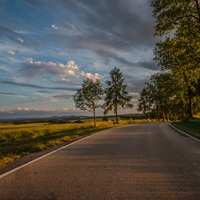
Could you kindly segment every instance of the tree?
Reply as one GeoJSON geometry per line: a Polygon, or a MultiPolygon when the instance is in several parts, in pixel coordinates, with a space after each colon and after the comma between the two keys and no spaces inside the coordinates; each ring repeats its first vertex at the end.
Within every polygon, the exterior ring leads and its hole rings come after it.
{"type": "MultiPolygon", "coordinates": [[[[181,74],[179,77],[174,77],[174,75],[170,73],[158,73],[160,74],[155,74],[151,76],[150,80],[146,84],[140,94],[139,102],[138,107],[138,111],[142,111],[145,115],[147,111],[155,114],[159,118],[163,117],[163,121],[170,119],[179,119],[183,118],[185,119],[192,118],[193,114],[197,114],[200,110],[200,98],[197,93],[199,84],[193,85],[193,87],[185,84],[188,83],[183,79],[181,84],[180,80],[180,76],[184,78],[181,74]]],[[[192,73],[191,76],[195,76],[192,73]]]]}
{"type": "Polygon", "coordinates": [[[156,19],[155,31],[155,35],[162,37],[162,41],[161,41],[156,44],[155,51],[156,59],[159,63],[162,68],[174,71],[182,70],[187,71],[198,69],[200,68],[200,5],[199,0],[181,0],[183,1],[173,0],[169,1],[165,0],[153,0],[151,4],[153,8],[153,14],[156,19]]]}
{"type": "Polygon", "coordinates": [[[101,84],[99,80],[85,79],[82,84],[82,88],[78,89],[76,93],[73,98],[75,103],[76,107],[81,109],[82,110],[87,110],[93,113],[94,125],[96,128],[96,109],[100,107],[99,101],[101,100],[101,95],[103,95],[103,90],[101,84]]]}
{"type": "Polygon", "coordinates": [[[147,113],[151,111],[152,103],[153,103],[151,97],[151,86],[150,88],[148,83],[142,90],[140,93],[140,98],[137,100],[139,101],[138,108],[137,110],[140,111],[142,111],[144,115],[148,118],[147,113]]]}
{"type": "Polygon", "coordinates": [[[186,30],[185,31],[189,30],[193,31],[192,34],[198,33],[200,30],[200,5],[199,0],[169,0],[171,1],[165,0],[152,0],[151,5],[153,8],[153,15],[156,19],[156,23],[155,30],[156,35],[163,36],[166,34],[170,33],[172,30],[176,32],[177,31],[181,30],[182,31],[186,30]]]}
{"type": "Polygon", "coordinates": [[[140,94],[138,109],[138,111],[142,111],[145,115],[147,111],[153,113],[158,119],[162,117],[163,121],[168,120],[174,111],[174,108],[176,97],[178,87],[175,83],[175,81],[171,75],[172,74],[166,73],[159,73],[161,74],[156,74],[152,75],[149,81],[149,83],[148,81],[140,94]]]}
{"type": "Polygon", "coordinates": [[[107,80],[106,83],[108,86],[109,87],[105,89],[105,103],[104,107],[105,109],[104,114],[107,114],[108,112],[113,110],[116,116],[116,123],[119,123],[118,115],[118,111],[119,107],[126,108],[131,108],[134,106],[130,103],[131,101],[131,96],[128,96],[127,85],[124,84],[124,79],[122,73],[119,68],[116,67],[110,71],[110,76],[111,80],[107,80]]]}
{"type": "Polygon", "coordinates": [[[153,8],[153,14],[156,19],[155,35],[163,37],[161,41],[157,43],[154,50],[155,58],[163,70],[168,70],[171,74],[177,80],[176,84],[183,88],[179,93],[182,97],[181,101],[184,102],[184,106],[186,118],[193,118],[192,109],[193,102],[197,96],[197,84],[199,84],[200,76],[200,5],[199,0],[181,0],[183,1],[173,0],[170,1],[166,0],[153,0],[151,4],[153,8]]]}

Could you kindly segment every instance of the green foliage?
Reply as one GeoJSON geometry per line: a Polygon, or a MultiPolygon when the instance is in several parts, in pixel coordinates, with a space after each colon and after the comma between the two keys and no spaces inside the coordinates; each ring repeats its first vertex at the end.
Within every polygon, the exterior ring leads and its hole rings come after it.
{"type": "Polygon", "coordinates": [[[200,119],[198,118],[194,118],[196,119],[191,119],[187,121],[173,122],[172,125],[178,128],[183,131],[184,131],[189,134],[199,139],[200,139],[200,119]]]}
{"type": "Polygon", "coordinates": [[[151,6],[153,7],[153,15],[156,19],[156,25],[155,27],[156,35],[162,36],[166,34],[168,34],[173,30],[177,31],[181,29],[190,30],[194,29],[193,30],[193,32],[198,32],[200,29],[200,5],[199,0],[181,0],[183,1],[175,0],[152,0],[151,6]]]}
{"type": "Polygon", "coordinates": [[[170,1],[164,0],[152,0],[153,14],[156,19],[155,35],[163,37],[162,40],[156,44],[154,51],[155,59],[162,68],[163,70],[167,70],[176,81],[176,85],[178,85],[178,90],[176,95],[177,99],[176,103],[183,107],[184,114],[186,118],[193,118],[193,112],[198,112],[193,108],[199,107],[197,101],[199,95],[200,75],[200,4],[198,0],[186,0],[180,1],[174,0],[170,1]]]}
{"type": "Polygon", "coordinates": [[[199,112],[200,110],[199,96],[196,95],[194,90],[188,91],[186,86],[178,83],[177,79],[172,74],[168,73],[162,73],[156,74],[151,76],[150,80],[143,89],[140,94],[138,109],[138,111],[142,111],[148,118],[150,111],[152,117],[162,118],[163,121],[171,119],[183,118],[187,118],[188,112],[189,114],[188,108],[189,102],[187,101],[191,100],[190,104],[191,106],[191,112],[195,114],[199,112]],[[190,99],[186,98],[190,95],[190,99]]]}
{"type": "Polygon", "coordinates": [[[127,85],[124,84],[124,79],[122,73],[119,68],[116,68],[116,67],[110,71],[110,76],[111,80],[107,80],[106,83],[108,87],[108,88],[105,89],[105,103],[104,107],[105,109],[104,114],[106,114],[110,111],[114,110],[114,112],[116,116],[116,123],[118,123],[118,111],[119,107],[126,108],[131,108],[134,106],[130,103],[131,101],[131,96],[128,96],[127,85]]]}
{"type": "Polygon", "coordinates": [[[94,120],[94,126],[96,126],[96,109],[100,107],[99,101],[101,100],[101,96],[103,93],[102,87],[100,82],[99,80],[85,79],[82,84],[82,88],[78,89],[75,95],[74,96],[74,100],[76,107],[81,109],[82,110],[87,110],[93,112],[94,120]]]}

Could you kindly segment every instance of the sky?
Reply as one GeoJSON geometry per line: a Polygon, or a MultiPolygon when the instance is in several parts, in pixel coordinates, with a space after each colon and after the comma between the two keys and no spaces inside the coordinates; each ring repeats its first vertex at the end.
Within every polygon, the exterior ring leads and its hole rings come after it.
{"type": "MultiPolygon", "coordinates": [[[[80,87],[84,79],[88,78],[100,80],[104,88],[106,87],[105,81],[110,79],[109,73],[114,67],[118,67],[123,74],[128,91],[132,97],[133,109],[120,110],[121,114],[133,113],[137,111],[137,105],[140,92],[152,74],[158,73],[159,69],[157,64],[153,59],[153,48],[158,39],[154,37],[154,25],[155,21],[152,15],[151,0],[55,0],[0,0],[0,119],[6,118],[27,117],[31,118],[36,117],[62,116],[65,115],[91,115],[93,114],[76,108],[73,100],[73,96],[80,87]]],[[[99,115],[103,114],[103,110],[98,110],[99,115]]]]}

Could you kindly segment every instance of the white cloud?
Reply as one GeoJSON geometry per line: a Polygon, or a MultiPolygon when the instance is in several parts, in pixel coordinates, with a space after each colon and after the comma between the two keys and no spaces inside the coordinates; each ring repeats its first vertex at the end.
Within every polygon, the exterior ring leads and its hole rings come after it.
{"type": "Polygon", "coordinates": [[[16,54],[15,51],[8,51],[6,52],[10,55],[15,55],[16,54]]]}
{"type": "Polygon", "coordinates": [[[96,79],[100,79],[101,77],[101,75],[97,73],[93,74],[89,72],[87,72],[87,73],[81,70],[80,66],[73,61],[68,61],[67,64],[59,63],[60,62],[56,63],[51,61],[47,62],[37,61],[33,61],[33,59],[28,57],[27,62],[23,63],[23,65],[21,71],[23,72],[30,77],[32,77],[43,74],[50,74],[55,76],[55,75],[59,76],[60,81],[66,81],[70,79],[71,78],[80,78],[80,76],[84,78],[96,79]]]}
{"type": "Polygon", "coordinates": [[[25,41],[21,38],[17,38],[17,40],[21,43],[23,43],[25,41]]]}
{"type": "Polygon", "coordinates": [[[57,75],[62,78],[69,78],[74,77],[72,78],[77,78],[79,77],[80,67],[73,61],[69,61],[67,64],[57,63],[51,61],[47,62],[37,61],[33,61],[33,59],[32,58],[28,58],[27,61],[27,63],[23,63],[23,71],[24,71],[30,76],[34,76],[43,73],[47,73],[55,75],[57,75]]]}
{"type": "Polygon", "coordinates": [[[22,30],[16,30],[13,32],[20,34],[35,34],[35,33],[22,30]]]}
{"type": "Polygon", "coordinates": [[[82,71],[81,74],[84,78],[88,78],[94,80],[98,80],[96,79],[100,80],[102,76],[100,74],[96,73],[94,74],[90,73],[86,73],[82,71]]]}
{"type": "Polygon", "coordinates": [[[23,108],[19,107],[15,110],[20,111],[30,111],[30,109],[28,108],[23,108]]]}
{"type": "Polygon", "coordinates": [[[59,28],[56,24],[52,24],[51,27],[56,30],[60,29],[59,28]]]}

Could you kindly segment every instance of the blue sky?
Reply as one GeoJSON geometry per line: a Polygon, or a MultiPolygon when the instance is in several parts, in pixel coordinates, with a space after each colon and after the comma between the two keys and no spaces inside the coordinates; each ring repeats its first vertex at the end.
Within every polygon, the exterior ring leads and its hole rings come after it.
{"type": "MultiPolygon", "coordinates": [[[[144,85],[151,75],[160,71],[157,65],[153,60],[153,50],[156,40],[154,36],[154,20],[152,17],[152,9],[150,6],[150,0],[142,0],[138,1],[128,0],[32,0],[0,0],[0,118],[25,117],[42,117],[55,115],[90,114],[76,109],[73,100],[73,96],[82,83],[84,79],[89,78],[101,80],[103,86],[105,86],[105,80],[109,79],[109,73],[115,66],[120,68],[125,78],[125,82],[128,86],[129,94],[133,97],[134,109],[130,110],[120,110],[121,113],[135,112],[137,108],[137,100],[140,92],[144,85]]],[[[98,114],[102,114],[101,109],[98,114]]]]}

